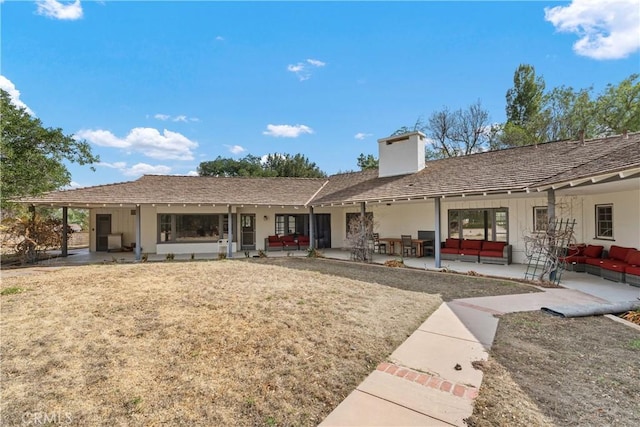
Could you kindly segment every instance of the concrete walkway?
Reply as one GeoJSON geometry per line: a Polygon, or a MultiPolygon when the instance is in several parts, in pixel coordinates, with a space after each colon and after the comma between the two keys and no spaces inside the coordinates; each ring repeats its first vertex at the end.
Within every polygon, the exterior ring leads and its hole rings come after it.
{"type": "MultiPolygon", "coordinates": [[[[640,289],[623,284],[611,283],[602,283],[602,279],[590,280],[588,274],[568,272],[563,285],[572,284],[575,289],[543,289],[538,293],[459,299],[443,304],[402,344],[389,356],[388,361],[379,365],[320,425],[324,427],[333,426],[465,426],[464,420],[473,413],[473,399],[477,396],[482,380],[482,372],[473,368],[473,362],[486,360],[498,326],[498,316],[507,313],[525,311],[536,311],[545,306],[615,302],[634,300],[640,297],[640,289]],[[588,289],[590,293],[575,288],[588,289]]],[[[524,277],[524,267],[509,266],[501,271],[503,277],[506,270],[520,269],[522,273],[518,278],[524,277]]],[[[477,264],[468,264],[473,271],[482,270],[484,266],[477,264]]],[[[412,261],[405,259],[405,264],[412,261]]]]}

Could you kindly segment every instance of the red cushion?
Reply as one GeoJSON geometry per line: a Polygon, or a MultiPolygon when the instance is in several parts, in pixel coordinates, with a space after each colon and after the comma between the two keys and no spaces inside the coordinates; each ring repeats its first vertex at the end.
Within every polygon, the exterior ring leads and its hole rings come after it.
{"type": "Polygon", "coordinates": [[[639,266],[640,268],[640,251],[633,249],[627,253],[627,255],[625,259],[625,262],[630,265],[639,266]]]}
{"type": "Polygon", "coordinates": [[[572,256],[560,257],[559,260],[570,264],[574,263],[579,264],[584,264],[586,261],[587,257],[578,255],[570,255],[572,256]]]}
{"type": "Polygon", "coordinates": [[[301,243],[308,243],[310,239],[309,238],[308,236],[299,236],[298,238],[298,242],[301,243]]]}
{"type": "Polygon", "coordinates": [[[599,266],[605,261],[599,258],[595,258],[587,257],[585,261],[586,264],[599,266]]]}
{"type": "Polygon", "coordinates": [[[277,242],[279,243],[280,241],[278,237],[279,236],[273,235],[272,236],[268,236],[268,239],[269,243],[273,243],[277,242]]]}
{"type": "Polygon", "coordinates": [[[462,255],[475,255],[477,256],[480,252],[480,250],[476,249],[460,249],[459,252],[462,255]]]}
{"type": "Polygon", "coordinates": [[[281,241],[284,242],[291,243],[289,242],[294,242],[294,237],[291,235],[283,235],[285,236],[281,236],[281,241]]]}
{"type": "Polygon", "coordinates": [[[602,254],[602,252],[604,248],[603,246],[593,245],[588,245],[585,249],[583,253],[585,257],[592,258],[600,258],[602,254]]]}
{"type": "Polygon", "coordinates": [[[631,275],[640,276],[640,266],[628,266],[625,268],[625,272],[628,276],[629,274],[631,275]]]}
{"type": "Polygon", "coordinates": [[[445,242],[445,248],[453,248],[458,249],[460,246],[460,239],[447,238],[445,242]]]}
{"type": "Polygon", "coordinates": [[[624,261],[629,251],[634,249],[635,248],[623,247],[615,245],[611,245],[608,256],[610,259],[621,260],[619,261],[624,261]]]}
{"type": "Polygon", "coordinates": [[[498,251],[502,252],[505,245],[507,244],[504,242],[484,241],[482,245],[482,250],[485,251],[498,251]]]}
{"type": "Polygon", "coordinates": [[[481,240],[470,240],[464,239],[466,240],[462,240],[462,241],[461,249],[471,249],[476,250],[478,251],[482,249],[482,245],[483,241],[481,240]]]}
{"type": "Polygon", "coordinates": [[[482,257],[495,257],[500,258],[503,256],[503,252],[501,251],[497,251],[483,250],[478,254],[482,257]]]}
{"type": "Polygon", "coordinates": [[[624,272],[626,267],[629,266],[625,263],[620,261],[614,260],[604,260],[602,264],[600,264],[600,267],[607,270],[619,272],[624,272]]]}
{"type": "Polygon", "coordinates": [[[455,248],[450,248],[444,247],[446,248],[442,248],[440,252],[442,253],[449,254],[457,254],[459,253],[459,249],[455,248]]]}

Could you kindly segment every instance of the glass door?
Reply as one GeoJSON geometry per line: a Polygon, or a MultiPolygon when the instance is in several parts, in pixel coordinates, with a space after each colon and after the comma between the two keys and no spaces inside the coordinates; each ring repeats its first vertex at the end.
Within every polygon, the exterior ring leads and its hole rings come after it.
{"type": "Polygon", "coordinates": [[[256,246],[255,241],[255,214],[241,214],[240,218],[241,232],[241,246],[242,250],[255,250],[256,246]]]}

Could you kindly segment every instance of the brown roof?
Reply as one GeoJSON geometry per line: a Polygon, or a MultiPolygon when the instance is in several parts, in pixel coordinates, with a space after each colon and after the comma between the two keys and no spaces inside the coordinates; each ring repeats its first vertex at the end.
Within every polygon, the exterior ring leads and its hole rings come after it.
{"type": "Polygon", "coordinates": [[[414,174],[379,178],[377,170],[338,174],[326,178],[248,178],[167,176],[147,175],[135,181],[48,193],[42,196],[20,199],[26,203],[83,206],[87,204],[135,204],[168,203],[185,204],[282,205],[297,206],[413,198],[467,195],[532,190],[572,180],[631,170],[636,175],[640,166],[640,132],[625,136],[616,136],[584,141],[562,141],[482,153],[427,162],[425,169],[414,174]]]}
{"type": "Polygon", "coordinates": [[[313,201],[314,205],[335,203],[446,196],[513,191],[523,191],[581,176],[590,176],[640,167],[640,132],[626,137],[620,136],[589,140],[583,143],[576,141],[562,141],[482,153],[427,162],[425,169],[417,173],[393,177],[377,178],[377,171],[370,171],[332,176],[328,183],[313,201]]]}
{"type": "Polygon", "coordinates": [[[326,181],[326,179],[302,178],[255,178],[146,175],[134,181],[47,193],[40,197],[33,197],[21,199],[30,203],[45,204],[49,203],[79,206],[90,204],[150,204],[154,203],[171,204],[229,204],[238,205],[242,204],[267,205],[306,205],[310,199],[326,181]]]}

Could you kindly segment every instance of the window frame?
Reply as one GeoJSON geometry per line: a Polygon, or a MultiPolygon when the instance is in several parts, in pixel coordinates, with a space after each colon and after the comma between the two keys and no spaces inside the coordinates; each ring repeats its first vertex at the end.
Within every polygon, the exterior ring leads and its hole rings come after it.
{"type": "Polygon", "coordinates": [[[533,231],[537,233],[544,232],[547,230],[549,222],[548,210],[548,206],[533,206],[533,231]],[[540,228],[539,225],[540,225],[539,216],[542,211],[545,216],[544,228],[540,228]]]}
{"type": "Polygon", "coordinates": [[[509,243],[509,209],[506,207],[500,207],[496,208],[471,208],[449,209],[447,213],[447,237],[454,238],[464,239],[464,221],[469,215],[465,215],[465,212],[474,212],[476,216],[482,217],[484,235],[482,240],[491,241],[497,241],[509,243]],[[504,233],[498,233],[497,226],[497,213],[504,213],[506,217],[506,224],[504,233]],[[497,240],[497,236],[505,235],[505,240],[497,240]]]}
{"type": "Polygon", "coordinates": [[[605,204],[595,204],[595,230],[595,238],[601,240],[614,240],[614,228],[613,203],[609,203],[605,204]],[[603,209],[609,209],[609,218],[601,219],[600,210],[603,209]],[[609,235],[607,235],[602,233],[604,227],[601,223],[606,222],[610,223],[609,227],[609,235]]]}
{"type": "MultiPolygon", "coordinates": [[[[217,242],[229,233],[228,228],[228,214],[222,213],[157,213],[157,233],[156,240],[157,244],[182,244],[205,243],[213,243],[217,242]],[[182,238],[178,239],[177,225],[181,216],[194,216],[217,217],[217,222],[218,234],[210,236],[210,239],[200,238],[191,240],[182,238]]],[[[233,214],[233,219],[234,229],[237,229],[237,214],[233,214]]],[[[233,232],[233,242],[237,241],[237,233],[233,232]]]]}

